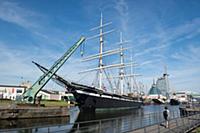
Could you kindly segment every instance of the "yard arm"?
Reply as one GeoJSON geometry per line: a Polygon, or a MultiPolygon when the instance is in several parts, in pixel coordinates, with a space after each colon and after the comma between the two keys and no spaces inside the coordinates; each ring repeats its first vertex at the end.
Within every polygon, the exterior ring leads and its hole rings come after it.
{"type": "Polygon", "coordinates": [[[75,51],[85,40],[85,37],[81,37],[78,42],[77,42],[67,50],[65,54],[57,60],[49,70],[41,76],[39,78],[31,87],[27,89],[28,90],[24,92],[22,96],[23,96],[23,101],[25,101],[25,102],[34,104],[35,102],[37,93],[43,88],[52,77],[61,67],[67,60],[75,51]]]}

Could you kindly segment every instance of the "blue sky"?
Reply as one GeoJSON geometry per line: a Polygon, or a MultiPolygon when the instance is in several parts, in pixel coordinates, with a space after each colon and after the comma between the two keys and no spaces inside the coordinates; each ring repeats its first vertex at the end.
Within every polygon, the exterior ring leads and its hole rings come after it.
{"type": "MultiPolygon", "coordinates": [[[[161,76],[164,70],[164,65],[167,65],[168,69],[170,83],[170,87],[175,90],[186,90],[200,93],[200,53],[200,0],[170,0],[166,1],[160,0],[153,0],[149,1],[143,0],[95,0],[91,1],[87,0],[61,0],[57,1],[53,0],[1,0],[0,3],[0,84],[18,84],[23,80],[29,80],[33,83],[42,73],[30,62],[33,60],[49,68],[72,44],[78,40],[81,35],[89,36],[97,34],[88,30],[98,25],[100,17],[100,12],[102,12],[104,17],[104,22],[112,21],[114,23],[107,30],[114,28],[116,32],[105,37],[105,50],[119,47],[113,44],[119,40],[119,31],[123,32],[124,39],[132,41],[128,46],[133,48],[134,61],[140,65],[134,70],[143,76],[137,78],[137,80],[143,83],[146,88],[150,88],[153,78],[155,79],[161,76]]],[[[57,73],[68,79],[75,81],[81,81],[87,83],[91,81],[91,76],[76,74],[80,71],[86,68],[94,67],[96,63],[80,63],[80,50],[77,51],[57,73]],[[83,77],[90,77],[90,79],[83,81],[80,79],[83,77]]],[[[97,40],[85,42],[85,55],[97,53],[97,40]]],[[[126,51],[126,61],[130,60],[131,51],[126,51]]],[[[115,58],[109,58],[114,62],[115,58]]]]}

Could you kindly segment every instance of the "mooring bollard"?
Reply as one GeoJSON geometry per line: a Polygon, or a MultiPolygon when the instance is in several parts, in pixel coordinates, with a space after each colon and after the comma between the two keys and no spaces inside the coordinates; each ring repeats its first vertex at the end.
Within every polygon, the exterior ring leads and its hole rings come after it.
{"type": "Polygon", "coordinates": [[[178,122],[176,118],[176,127],[178,127],[178,122]]]}
{"type": "Polygon", "coordinates": [[[150,115],[149,113],[149,124],[151,124],[151,120],[150,115]]]}
{"type": "Polygon", "coordinates": [[[175,118],[175,115],[173,110],[172,114],[173,112],[173,118],[175,118]]]}
{"type": "Polygon", "coordinates": [[[77,130],[79,130],[79,122],[77,125],[77,130]]]}
{"type": "Polygon", "coordinates": [[[146,125],[144,128],[144,133],[146,133],[146,125]]]}
{"type": "Polygon", "coordinates": [[[101,133],[101,119],[99,122],[99,133],[101,133]]]}
{"type": "Polygon", "coordinates": [[[158,124],[158,133],[160,133],[160,124],[158,124]]]}

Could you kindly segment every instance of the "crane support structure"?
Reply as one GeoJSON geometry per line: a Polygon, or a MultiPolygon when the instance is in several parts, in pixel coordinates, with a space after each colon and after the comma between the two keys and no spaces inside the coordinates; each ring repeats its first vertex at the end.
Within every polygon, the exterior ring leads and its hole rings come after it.
{"type": "Polygon", "coordinates": [[[41,76],[40,77],[31,87],[27,89],[23,95],[23,101],[27,102],[28,103],[35,103],[37,93],[43,88],[52,77],[60,68],[67,60],[75,51],[85,40],[85,37],[81,37],[74,45],[70,47],[62,57],[58,59],[48,71],[41,76]]]}

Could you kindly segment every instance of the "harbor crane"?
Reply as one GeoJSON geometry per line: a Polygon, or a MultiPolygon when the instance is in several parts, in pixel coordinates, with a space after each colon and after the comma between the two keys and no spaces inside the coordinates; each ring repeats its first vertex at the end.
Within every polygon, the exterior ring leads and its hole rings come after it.
{"type": "Polygon", "coordinates": [[[48,71],[41,76],[39,78],[34,84],[23,93],[22,98],[23,96],[23,101],[27,102],[25,103],[30,103],[35,104],[36,100],[36,96],[41,89],[45,86],[52,77],[61,67],[75,51],[85,40],[85,37],[81,37],[78,41],[65,52],[63,56],[60,57],[52,66],[48,71]]]}

